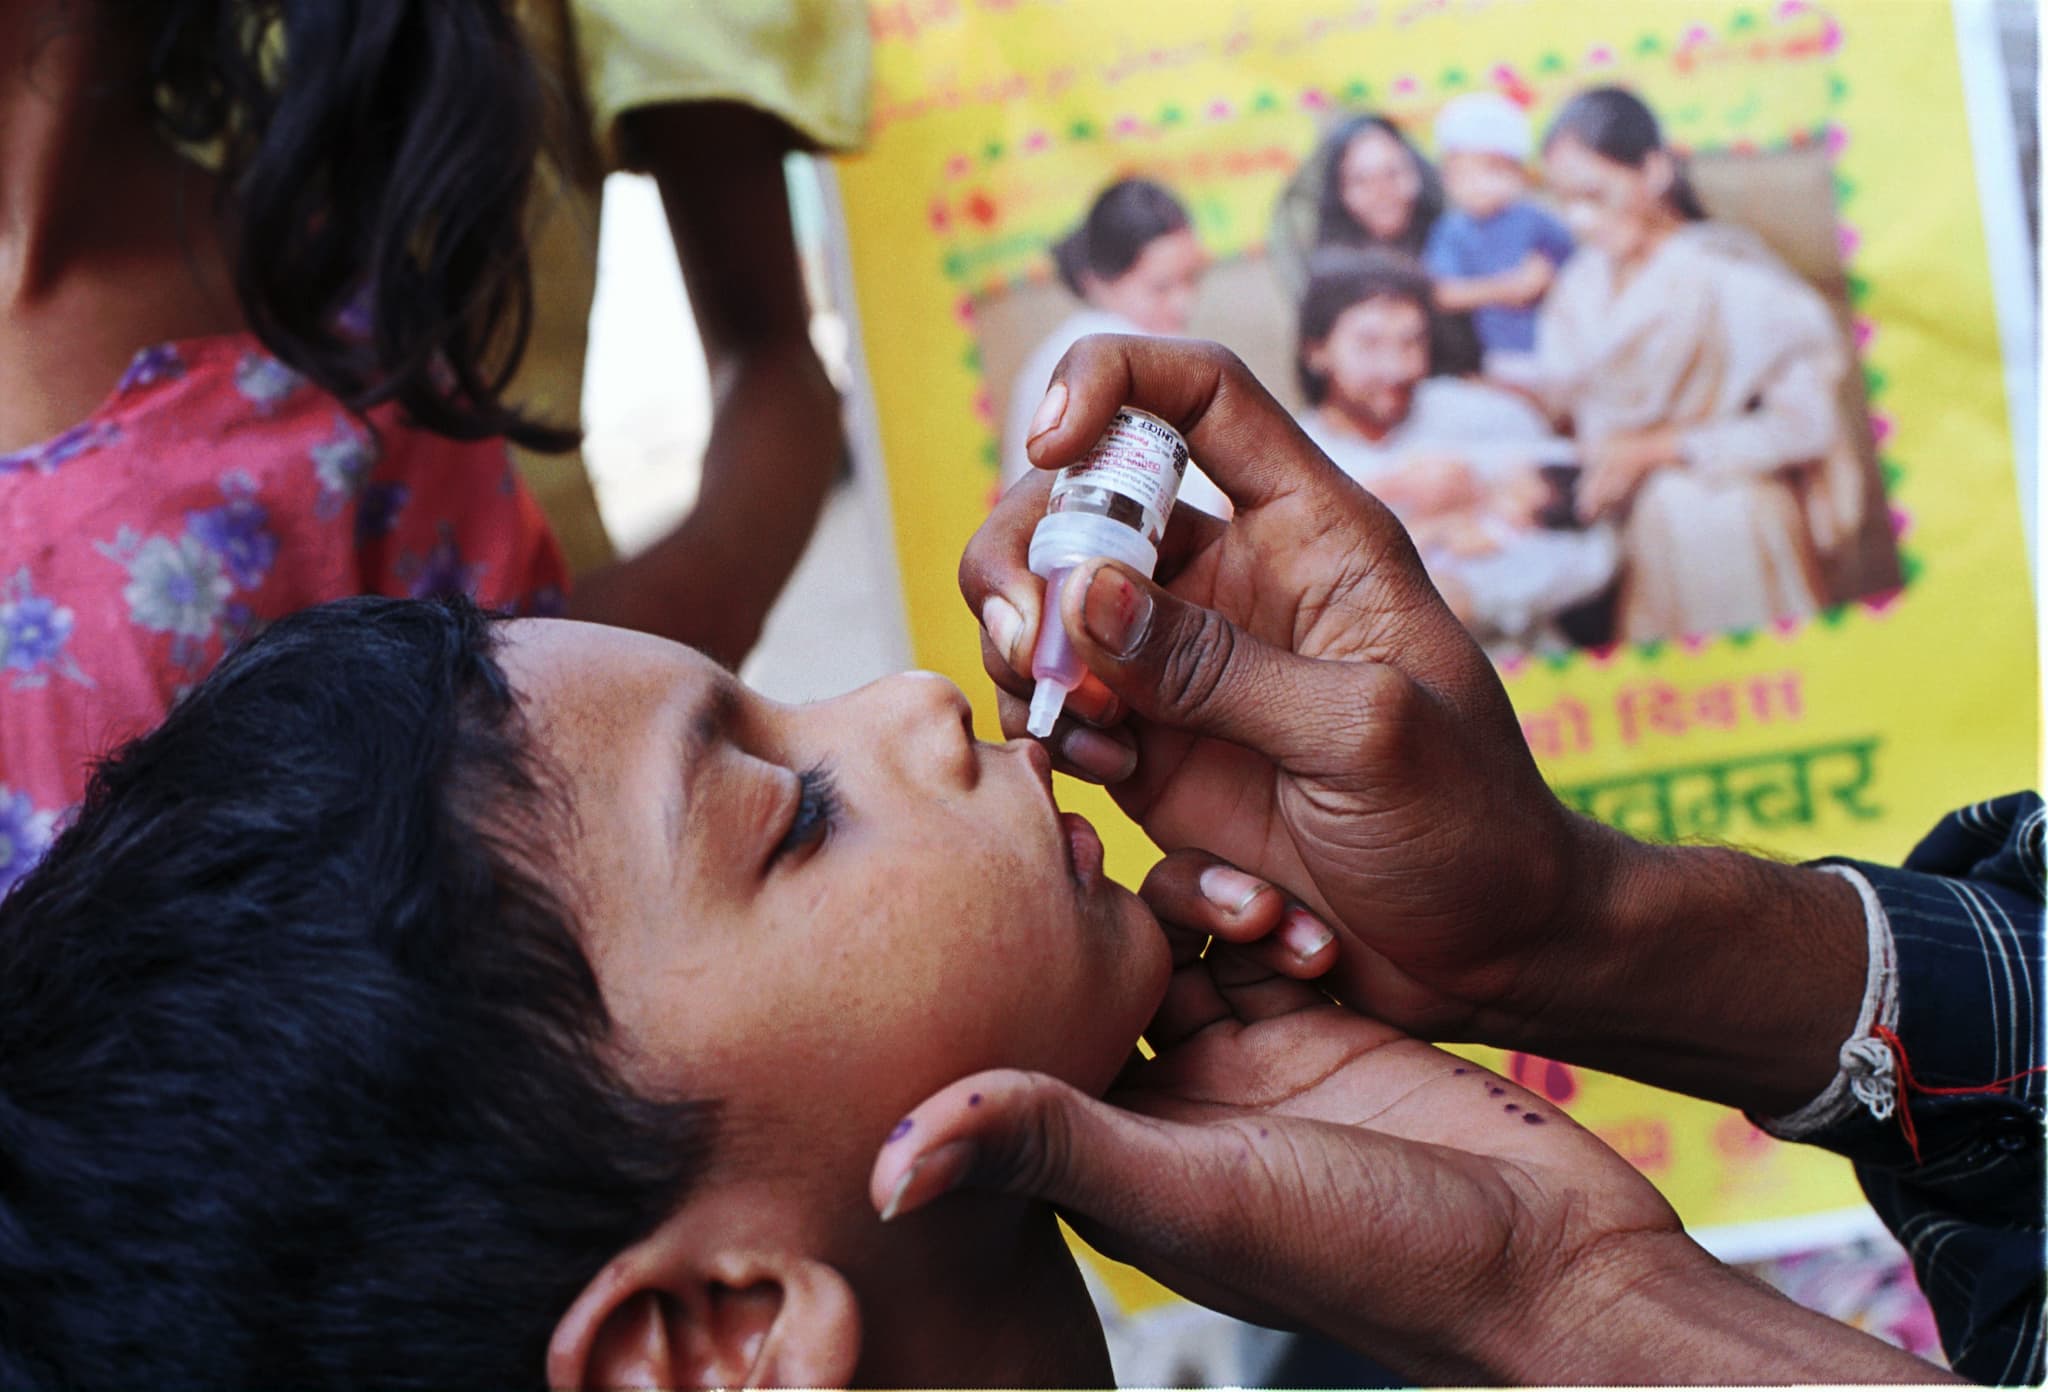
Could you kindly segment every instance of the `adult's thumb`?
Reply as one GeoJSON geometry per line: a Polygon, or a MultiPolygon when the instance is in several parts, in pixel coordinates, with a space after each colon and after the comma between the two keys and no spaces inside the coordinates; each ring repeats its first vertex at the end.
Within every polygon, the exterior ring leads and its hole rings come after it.
{"type": "Polygon", "coordinates": [[[1076,567],[1062,587],[1058,611],[1079,659],[1131,710],[1156,723],[1241,744],[1279,762],[1327,754],[1334,743],[1355,730],[1377,683],[1392,675],[1375,664],[1310,659],[1263,641],[1222,613],[1183,600],[1118,562],[1099,560],[1076,567]]]}
{"type": "Polygon", "coordinates": [[[1163,1176],[1186,1174],[1201,1148],[1198,1129],[1140,1116],[1105,1103],[1047,1075],[1018,1070],[995,1070],[967,1077],[934,1094],[896,1125],[871,1170],[869,1198],[885,1221],[897,1219],[958,1188],[1042,1200],[1113,1232],[1144,1233],[1156,1227],[1167,1214],[1158,1210],[1163,1176]]]}

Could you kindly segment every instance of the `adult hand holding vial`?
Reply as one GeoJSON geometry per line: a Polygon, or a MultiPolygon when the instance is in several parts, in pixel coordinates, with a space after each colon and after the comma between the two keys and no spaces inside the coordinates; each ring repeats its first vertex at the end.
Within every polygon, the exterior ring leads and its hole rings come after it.
{"type": "Polygon", "coordinates": [[[1086,672],[1058,616],[1061,588],[1079,563],[1098,556],[1116,560],[1149,577],[1157,564],[1158,546],[1189,460],[1186,442],[1172,426],[1147,412],[1128,406],[1117,409],[1106,429],[1080,460],[1058,472],[1044,516],[1033,531],[1028,554],[1028,568],[1046,581],[1046,606],[1030,667],[1035,683],[1027,725],[1028,733],[1039,738],[1049,737],[1067,696],[1080,682],[1086,672]]]}

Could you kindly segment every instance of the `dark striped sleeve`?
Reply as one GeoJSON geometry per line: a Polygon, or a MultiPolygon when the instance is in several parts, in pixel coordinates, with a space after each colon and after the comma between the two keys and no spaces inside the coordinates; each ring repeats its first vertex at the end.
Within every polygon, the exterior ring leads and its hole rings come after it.
{"type": "Polygon", "coordinates": [[[1898,963],[1898,1036],[1915,1081],[1929,1088],[1969,1088],[2024,1074],[1997,1092],[1947,1096],[1911,1095],[1908,1102],[1918,1143],[1917,1159],[1897,1115],[1881,1122],[1862,1107],[1803,1139],[1849,1156],[1874,1208],[1909,1251],[1955,1370],[1979,1382],[2005,1384],[2043,1382],[2044,1107],[2048,1075],[2027,1072],[2043,1065],[2043,803],[2032,793],[1997,798],[1950,814],[1898,868],[1847,862],[1870,882],[1889,921],[1898,963]]]}

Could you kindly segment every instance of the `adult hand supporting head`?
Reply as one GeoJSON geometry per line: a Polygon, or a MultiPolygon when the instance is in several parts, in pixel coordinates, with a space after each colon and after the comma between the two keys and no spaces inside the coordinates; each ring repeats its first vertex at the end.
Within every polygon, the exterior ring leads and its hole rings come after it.
{"type": "MultiPolygon", "coordinates": [[[[1544,786],[1493,668],[1432,587],[1407,536],[1387,510],[1329,463],[1235,357],[1212,345],[1146,338],[1082,339],[1060,365],[1028,449],[1040,471],[1071,463],[1093,442],[1118,406],[1129,402],[1174,423],[1237,510],[1230,524],[1179,507],[1163,542],[1157,585],[1107,561],[1076,568],[1059,605],[1081,659],[1115,699],[1091,713],[1125,721],[1117,736],[1137,758],[1108,745],[1112,733],[1062,721],[1051,747],[1068,772],[1116,777],[1111,793],[1163,848],[1200,847],[1289,890],[1341,932],[1342,954],[1330,981],[1346,999],[1406,1029],[1433,1035],[1502,1033],[1487,1023],[1539,1011],[1550,990],[1540,949],[1560,925],[1580,915],[1572,897],[1599,883],[1598,864],[1616,853],[1614,838],[1567,812],[1544,786]]],[[[984,662],[1000,690],[1005,732],[1023,732],[1031,648],[1044,607],[1042,582],[1025,565],[1029,534],[1044,510],[1051,478],[1042,472],[1012,488],[968,546],[959,571],[964,597],[984,622],[984,662]]]]}
{"type": "Polygon", "coordinates": [[[1624,1383],[1943,1380],[1941,1371],[1734,1275],[1685,1238],[1670,1207],[1632,1167],[1551,1105],[1502,1078],[1339,1007],[1231,945],[1194,956],[1204,934],[1224,928],[1218,908],[1199,890],[1196,855],[1167,859],[1143,890],[1176,945],[1177,970],[1149,1036],[1158,1057],[1132,1066],[1103,1101],[1042,1075],[1000,1070],[963,1079],[924,1101],[881,1151],[870,1177],[870,1199],[888,1220],[906,1217],[960,1187],[1052,1201],[1094,1245],[1212,1308],[1266,1324],[1321,1332],[1424,1382],[1624,1383]]]}

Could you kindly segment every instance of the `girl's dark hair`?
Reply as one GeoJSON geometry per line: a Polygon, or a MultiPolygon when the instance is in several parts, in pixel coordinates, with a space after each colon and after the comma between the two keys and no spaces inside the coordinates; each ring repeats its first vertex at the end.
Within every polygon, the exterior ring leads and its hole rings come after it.
{"type": "Polygon", "coordinates": [[[1434,342],[1435,304],[1431,279],[1423,266],[1411,257],[1388,251],[1327,248],[1314,253],[1309,263],[1309,278],[1300,304],[1295,365],[1303,396],[1312,405],[1321,405],[1328,392],[1328,380],[1307,366],[1309,348],[1326,340],[1345,311],[1356,305],[1381,297],[1410,301],[1422,311],[1434,342]]]}
{"type": "Polygon", "coordinates": [[[156,119],[171,140],[217,152],[238,298],[251,327],[272,352],[358,412],[394,400],[420,426],[463,440],[501,435],[542,450],[573,446],[575,433],[528,422],[501,400],[523,352],[533,312],[524,217],[544,125],[542,81],[507,0],[97,0],[122,42],[140,42],[156,119]]]}
{"type": "Polygon", "coordinates": [[[1316,245],[1361,248],[1380,247],[1420,257],[1430,231],[1446,204],[1437,171],[1393,121],[1378,114],[1366,113],[1349,117],[1334,127],[1324,140],[1317,162],[1319,180],[1316,245]],[[1341,163],[1351,142],[1369,131],[1378,131],[1393,139],[1413,163],[1418,177],[1418,190],[1406,231],[1392,242],[1381,242],[1353,216],[1341,198],[1341,163]]]}
{"type": "Polygon", "coordinates": [[[717,1134],[717,1104],[645,1095],[620,1069],[612,1020],[552,855],[571,825],[559,782],[532,751],[515,693],[494,656],[496,628],[467,603],[355,598],[286,617],[229,657],[149,732],[99,767],[75,822],[0,904],[0,1387],[541,1389],[550,1330],[589,1279],[675,1210],[702,1175],[717,1134]]]}
{"type": "Polygon", "coordinates": [[[1641,169],[1651,154],[1662,151],[1673,159],[1675,175],[1666,197],[1673,210],[1688,221],[1702,221],[1708,217],[1679,160],[1665,146],[1658,121],[1649,107],[1636,95],[1620,87],[1603,87],[1588,90],[1572,98],[1559,112],[1546,133],[1543,144],[1546,151],[1559,140],[1568,138],[1604,159],[1632,169],[1641,169]]]}
{"type": "Polygon", "coordinates": [[[1127,178],[1110,185],[1097,196],[1081,224],[1051,247],[1057,273],[1072,295],[1083,298],[1082,279],[1084,274],[1111,281],[1127,272],[1152,241],[1191,226],[1189,215],[1176,197],[1162,185],[1142,178],[1127,178]]]}

